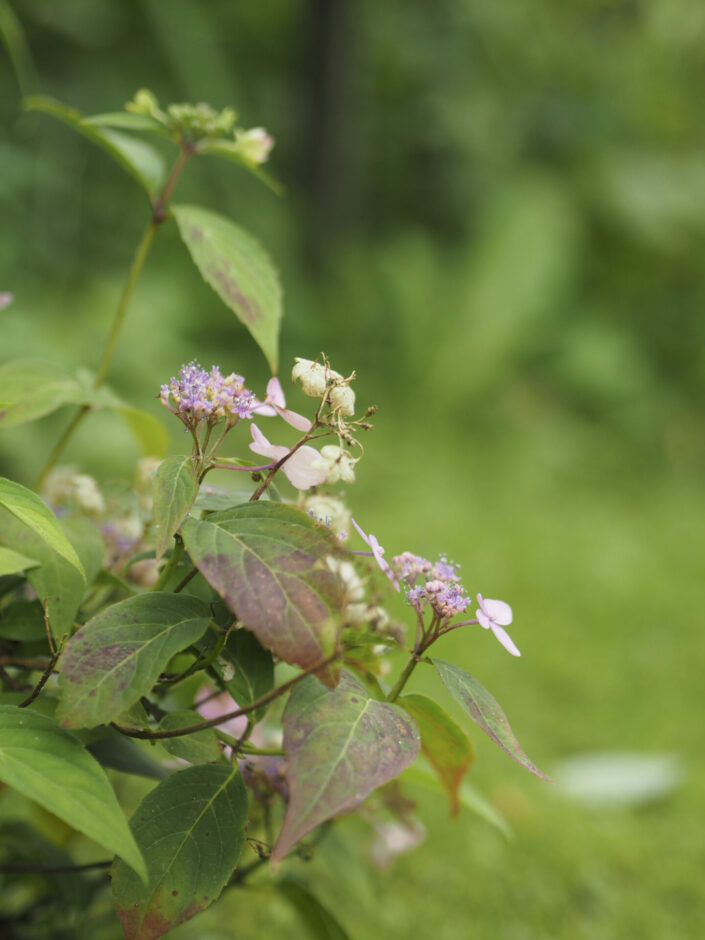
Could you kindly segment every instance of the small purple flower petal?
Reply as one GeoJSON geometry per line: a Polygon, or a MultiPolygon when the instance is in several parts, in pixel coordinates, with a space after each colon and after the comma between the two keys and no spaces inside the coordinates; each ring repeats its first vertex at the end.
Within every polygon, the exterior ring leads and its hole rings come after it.
{"type": "Polygon", "coordinates": [[[256,424],[252,423],[250,427],[253,441],[249,446],[253,452],[262,456],[270,457],[272,460],[277,461],[281,459],[289,453],[289,448],[271,444],[265,436],[259,429],[256,424]]]}
{"type": "Polygon", "coordinates": [[[286,408],[285,397],[280,383],[277,377],[273,377],[268,381],[266,397],[263,403],[257,403],[252,410],[259,415],[268,416],[278,415],[291,426],[298,430],[306,432],[312,428],[312,422],[307,418],[286,408]]]}
{"type": "Polygon", "coordinates": [[[325,482],[326,472],[319,467],[319,453],[315,448],[304,445],[297,450],[283,465],[281,469],[293,486],[300,490],[306,490],[313,486],[318,486],[325,482]]]}
{"type": "Polygon", "coordinates": [[[481,594],[477,594],[477,599],[480,606],[475,615],[480,625],[485,629],[490,629],[501,644],[514,656],[521,656],[520,652],[503,627],[512,623],[512,609],[508,604],[500,600],[492,599],[484,599],[481,594]]]}
{"type": "MultiPolygon", "coordinates": [[[[327,472],[319,466],[319,453],[314,448],[304,445],[297,450],[282,466],[281,471],[297,489],[304,490],[324,482],[327,472]]],[[[251,429],[253,441],[249,446],[252,451],[260,455],[268,457],[277,462],[290,453],[290,448],[280,445],[272,445],[253,422],[251,429]]]]}
{"type": "Polygon", "coordinates": [[[372,554],[379,567],[392,583],[397,591],[401,590],[397,576],[384,558],[384,550],[376,538],[373,534],[366,535],[353,518],[352,522],[356,530],[361,537],[372,550],[372,554]]]}
{"type": "Polygon", "coordinates": [[[518,657],[522,655],[506,631],[500,626],[495,623],[492,623],[491,628],[493,633],[496,638],[507,651],[514,656],[518,657]]]}

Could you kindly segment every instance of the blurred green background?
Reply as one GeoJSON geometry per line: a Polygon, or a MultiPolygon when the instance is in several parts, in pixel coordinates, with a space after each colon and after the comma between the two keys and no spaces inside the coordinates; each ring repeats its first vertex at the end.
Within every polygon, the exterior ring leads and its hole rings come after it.
{"type": "MultiPolygon", "coordinates": [[[[705,7],[700,0],[438,0],[307,0],[210,0],[14,0],[43,91],[88,113],[117,110],[143,85],[164,100],[235,105],[245,126],[265,125],[278,140],[269,166],[288,191],[282,200],[232,165],[195,160],[179,185],[178,201],[199,201],[235,219],[261,239],[281,270],[286,298],[281,362],[326,351],[337,371],[358,370],[357,401],[381,406],[349,501],[363,527],[376,533],[389,552],[447,553],[462,565],[467,588],[511,602],[521,660],[511,659],[487,633],[469,628],[450,637],[440,655],[461,663],[494,692],[529,755],[558,781],[553,787],[531,778],[477,732],[473,783],[511,824],[511,840],[465,809],[453,822],[439,798],[413,791],[429,834],[425,844],[381,873],[364,867],[370,832],[348,820],[318,859],[299,867],[356,938],[696,938],[705,935],[703,702],[704,416],[705,340],[705,7]],[[643,754],[676,760],[681,779],[672,787],[639,775],[645,793],[614,769],[600,803],[571,796],[560,772],[566,759],[595,752],[643,754]]],[[[70,365],[94,367],[132,252],[150,211],[141,192],[105,155],[47,116],[21,113],[18,77],[0,48],[0,289],[14,291],[16,302],[0,315],[0,360],[35,355],[70,365]]],[[[110,380],[121,394],[158,415],[157,387],[192,357],[243,373],[256,390],[267,380],[266,363],[248,336],[192,267],[172,225],[162,229],[139,284],[110,380]]],[[[193,940],[308,935],[286,907],[261,888],[236,893],[172,935],[193,940]]],[[[66,458],[103,481],[128,472],[138,453],[122,426],[102,416],[87,420],[66,458]]],[[[0,472],[30,484],[70,413],[62,412],[0,439],[0,472]]],[[[420,669],[412,688],[439,690],[420,669]]],[[[30,69],[24,69],[25,92],[38,88],[30,69]]]]}

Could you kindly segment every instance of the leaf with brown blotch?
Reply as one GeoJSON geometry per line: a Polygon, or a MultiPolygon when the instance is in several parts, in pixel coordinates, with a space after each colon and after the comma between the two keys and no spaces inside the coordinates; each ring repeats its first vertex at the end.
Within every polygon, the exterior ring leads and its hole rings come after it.
{"type": "Polygon", "coordinates": [[[371,699],[364,687],[350,672],[344,669],[337,689],[330,691],[312,678],[305,679],[294,688],[283,716],[285,763],[285,772],[290,791],[290,799],[283,825],[271,857],[272,864],[276,867],[300,839],[323,822],[352,810],[362,803],[372,791],[396,777],[415,760],[420,748],[419,733],[413,720],[400,707],[371,699]]]}
{"type": "MultiPolygon", "coordinates": [[[[206,520],[187,519],[181,530],[182,538],[192,561],[242,624],[256,635],[262,645],[286,662],[308,670],[335,653],[340,633],[341,585],[324,560],[340,552],[339,544],[331,533],[298,508],[278,502],[254,502],[209,515],[206,520]]],[[[338,680],[340,666],[333,663],[317,672],[321,681],[332,687],[338,680]]]]}
{"type": "Polygon", "coordinates": [[[173,774],[148,794],[137,809],[131,821],[132,832],[146,862],[149,879],[147,884],[142,883],[122,861],[118,860],[113,868],[112,889],[126,940],[155,940],[208,906],[218,898],[236,866],[244,841],[247,818],[247,793],[236,763],[229,764],[201,764],[173,774]]]}
{"type": "Polygon", "coordinates": [[[58,665],[60,676],[60,698],[57,716],[65,728],[91,727],[112,721],[147,694],[174,655],[197,641],[207,629],[210,618],[210,609],[195,597],[164,592],[153,592],[132,597],[104,609],[74,634],[65,647],[58,665]]]}

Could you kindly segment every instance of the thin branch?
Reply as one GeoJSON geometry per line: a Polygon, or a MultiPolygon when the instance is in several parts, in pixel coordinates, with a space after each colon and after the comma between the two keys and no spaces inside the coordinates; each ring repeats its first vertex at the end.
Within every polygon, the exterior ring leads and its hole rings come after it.
{"type": "Polygon", "coordinates": [[[54,874],[73,873],[95,869],[103,869],[108,868],[113,864],[112,860],[103,861],[83,864],[62,866],[47,866],[31,863],[15,862],[17,863],[4,863],[0,864],[0,872],[7,873],[35,873],[54,874]]]}
{"type": "Polygon", "coordinates": [[[227,721],[250,713],[268,704],[284,694],[309,675],[324,668],[340,656],[340,651],[335,653],[296,676],[292,679],[246,706],[224,714],[213,719],[208,720],[189,726],[173,729],[157,731],[147,731],[128,728],[112,723],[112,727],[124,735],[147,740],[155,740],[183,736],[214,727],[227,721]]]}
{"type": "Polygon", "coordinates": [[[59,652],[55,650],[38,683],[28,697],[21,702],[18,707],[23,708],[31,704],[39,695],[52,673],[59,657],[59,652]]]}
{"type": "Polygon", "coordinates": [[[195,577],[198,572],[198,570],[195,566],[182,580],[174,589],[173,593],[180,593],[187,584],[195,577]]]}
{"type": "Polygon", "coordinates": [[[0,666],[12,666],[32,670],[44,670],[50,661],[44,658],[39,658],[17,657],[10,655],[0,655],[0,666]]]}
{"type": "Polygon", "coordinates": [[[233,887],[242,886],[251,873],[269,862],[269,856],[261,856],[247,865],[237,869],[230,879],[226,887],[233,887]]]}
{"type": "Polygon", "coordinates": [[[21,682],[10,676],[2,666],[0,666],[0,680],[9,686],[14,692],[25,692],[32,687],[31,686],[21,682]]]}

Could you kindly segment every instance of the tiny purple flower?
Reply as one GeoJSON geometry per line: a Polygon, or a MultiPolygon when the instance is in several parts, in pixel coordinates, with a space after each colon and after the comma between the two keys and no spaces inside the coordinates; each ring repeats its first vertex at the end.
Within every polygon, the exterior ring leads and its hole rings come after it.
{"type": "Polygon", "coordinates": [[[419,575],[428,576],[433,568],[432,562],[422,557],[406,551],[392,559],[392,565],[400,574],[402,578],[408,585],[413,586],[419,575]]]}
{"type": "Polygon", "coordinates": [[[353,518],[352,522],[356,530],[372,551],[372,555],[378,565],[383,572],[392,583],[397,591],[401,591],[398,579],[396,575],[384,557],[384,549],[379,543],[376,537],[372,534],[366,535],[353,518]]]}
{"type": "Polygon", "coordinates": [[[424,587],[418,584],[417,586],[405,588],[405,594],[408,601],[418,612],[421,612],[425,606],[427,600],[424,587]]]}
{"type": "Polygon", "coordinates": [[[172,377],[169,383],[161,386],[159,397],[163,405],[182,420],[188,428],[194,429],[204,418],[212,425],[224,418],[232,425],[241,418],[250,418],[257,401],[253,394],[245,388],[243,377],[234,373],[224,377],[217,366],[213,366],[209,372],[201,368],[197,361],[194,360],[181,368],[178,376],[172,377]]]}
{"type": "Polygon", "coordinates": [[[438,579],[445,581],[459,581],[460,577],[457,573],[457,566],[449,563],[447,558],[445,556],[441,556],[439,560],[433,565],[433,576],[438,579]]]}
{"type": "Polygon", "coordinates": [[[494,599],[484,599],[481,594],[477,594],[477,599],[480,606],[475,615],[480,625],[485,629],[491,629],[497,639],[509,653],[515,656],[521,656],[520,652],[503,627],[512,623],[513,616],[511,607],[503,601],[494,599]]]}

